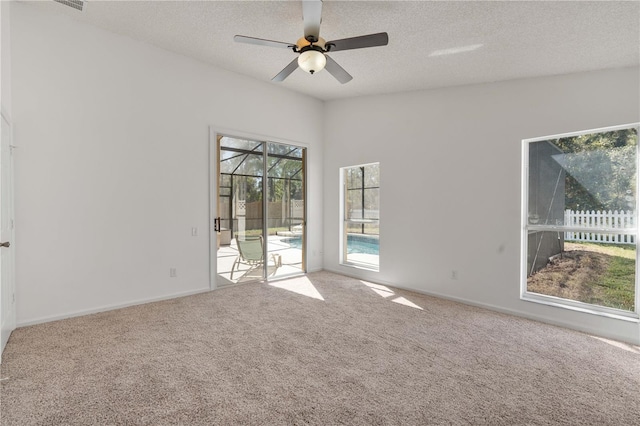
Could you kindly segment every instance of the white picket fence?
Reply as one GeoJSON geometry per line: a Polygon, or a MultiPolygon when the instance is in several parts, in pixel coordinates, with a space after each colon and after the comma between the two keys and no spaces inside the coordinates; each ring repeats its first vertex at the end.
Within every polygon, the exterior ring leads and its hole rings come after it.
{"type": "MultiPolygon", "coordinates": [[[[573,227],[619,229],[624,229],[635,228],[637,223],[635,211],[579,211],[565,210],[564,225],[568,227],[573,227]]],[[[576,241],[599,242],[617,244],[635,244],[635,236],[628,234],[618,234],[614,232],[606,233],[573,231],[571,232],[565,232],[565,241],[576,241]]]]}

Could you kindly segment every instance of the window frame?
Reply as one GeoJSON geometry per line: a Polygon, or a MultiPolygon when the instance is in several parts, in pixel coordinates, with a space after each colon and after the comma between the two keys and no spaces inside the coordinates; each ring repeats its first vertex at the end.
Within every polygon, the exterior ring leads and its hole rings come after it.
{"type": "Polygon", "coordinates": [[[349,260],[347,256],[347,247],[348,243],[347,239],[348,231],[347,227],[349,223],[362,225],[363,229],[368,220],[373,221],[370,223],[377,223],[378,227],[378,245],[380,236],[380,199],[378,198],[378,219],[368,219],[364,218],[365,212],[363,208],[362,215],[364,217],[358,220],[354,220],[347,218],[346,209],[348,204],[347,199],[349,191],[356,190],[363,190],[361,197],[364,203],[366,189],[377,189],[380,195],[380,181],[376,187],[366,186],[364,172],[362,178],[362,188],[347,188],[347,184],[346,177],[349,169],[364,168],[368,166],[377,165],[379,171],[380,165],[380,161],[361,164],[343,167],[340,168],[340,224],[339,253],[340,253],[339,264],[343,266],[347,266],[377,272],[380,270],[379,253],[378,254],[378,264],[349,260]]]}
{"type": "Polygon", "coordinates": [[[636,253],[635,272],[635,295],[634,311],[628,311],[537,293],[527,291],[528,239],[529,231],[556,232],[569,232],[577,230],[584,232],[585,228],[578,229],[563,225],[530,225],[528,220],[529,202],[529,147],[531,143],[546,141],[553,139],[572,137],[588,134],[609,132],[624,129],[635,128],[638,132],[638,140],[636,146],[636,183],[635,206],[636,216],[640,211],[640,122],[627,124],[552,135],[526,139],[522,139],[521,164],[522,175],[521,180],[521,260],[520,300],[526,301],[612,318],[633,322],[640,322],[640,254],[639,227],[637,222],[635,228],[622,231],[617,229],[615,233],[623,233],[635,236],[636,253]]]}

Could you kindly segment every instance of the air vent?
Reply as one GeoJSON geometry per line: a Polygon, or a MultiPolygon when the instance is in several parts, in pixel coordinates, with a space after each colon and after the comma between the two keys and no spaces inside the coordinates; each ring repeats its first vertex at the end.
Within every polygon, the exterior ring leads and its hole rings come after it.
{"type": "Polygon", "coordinates": [[[84,1],[80,0],[54,0],[54,1],[67,6],[71,7],[80,11],[82,11],[83,7],[84,1]]]}

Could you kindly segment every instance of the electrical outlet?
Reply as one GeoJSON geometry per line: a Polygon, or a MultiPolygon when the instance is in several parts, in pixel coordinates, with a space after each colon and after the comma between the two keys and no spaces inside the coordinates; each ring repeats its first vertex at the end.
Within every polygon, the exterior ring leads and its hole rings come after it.
{"type": "Polygon", "coordinates": [[[177,277],[177,272],[176,268],[170,268],[170,269],[169,273],[170,277],[177,277]]]}
{"type": "Polygon", "coordinates": [[[191,235],[193,236],[197,236],[198,234],[198,228],[196,227],[192,227],[191,231],[191,235]]]}
{"type": "Polygon", "coordinates": [[[458,271],[456,270],[452,270],[451,273],[451,279],[453,280],[457,280],[458,278],[458,271]]]}

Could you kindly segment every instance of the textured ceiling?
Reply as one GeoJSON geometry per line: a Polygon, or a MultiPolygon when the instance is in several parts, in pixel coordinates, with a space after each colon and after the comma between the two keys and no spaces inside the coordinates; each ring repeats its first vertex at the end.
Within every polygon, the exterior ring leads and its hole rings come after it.
{"type": "MultiPolygon", "coordinates": [[[[492,1],[450,2],[440,1],[340,1],[324,0],[321,36],[329,40],[387,31],[390,40],[388,46],[332,53],[332,57],[355,78],[343,86],[325,71],[310,76],[299,69],[282,83],[271,83],[324,100],[366,95],[414,90],[640,65],[640,1],[584,1],[492,1]]],[[[234,72],[268,82],[296,56],[290,50],[235,43],[232,37],[237,34],[292,43],[303,35],[302,9],[300,1],[104,1],[88,0],[82,13],[53,1],[39,2],[36,6],[64,13],[78,20],[170,50],[234,72]]]]}

